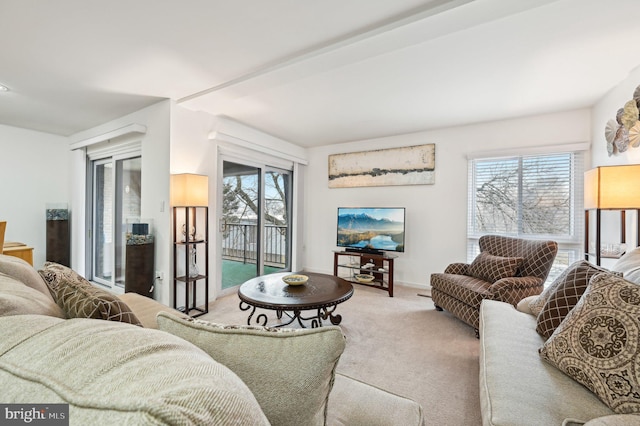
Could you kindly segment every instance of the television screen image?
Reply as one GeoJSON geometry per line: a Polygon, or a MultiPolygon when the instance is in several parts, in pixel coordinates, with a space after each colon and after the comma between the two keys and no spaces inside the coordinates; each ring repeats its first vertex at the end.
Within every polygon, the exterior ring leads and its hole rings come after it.
{"type": "Polygon", "coordinates": [[[337,232],[337,246],[367,252],[380,252],[385,251],[404,252],[405,214],[405,208],[374,208],[368,207],[362,208],[348,207],[342,207],[338,209],[337,232]]]}

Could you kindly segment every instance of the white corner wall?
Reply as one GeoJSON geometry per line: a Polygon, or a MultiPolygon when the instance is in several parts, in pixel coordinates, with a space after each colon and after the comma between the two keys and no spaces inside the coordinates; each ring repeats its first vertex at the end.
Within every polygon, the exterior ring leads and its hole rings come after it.
{"type": "Polygon", "coordinates": [[[609,156],[606,149],[607,143],[604,134],[606,123],[611,119],[615,119],[618,108],[623,108],[625,103],[633,98],[634,91],[640,84],[640,67],[632,71],[629,76],[625,79],[596,103],[592,109],[592,128],[593,140],[591,160],[592,164],[590,168],[600,166],[630,164],[636,164],[640,163],[640,148],[634,148],[630,147],[626,152],[609,156]]]}
{"type": "Polygon", "coordinates": [[[46,248],[46,204],[51,203],[69,203],[69,174],[70,158],[67,138],[51,134],[18,128],[4,125],[0,125],[0,175],[2,183],[0,187],[0,220],[8,221],[5,238],[8,241],[18,241],[34,247],[34,267],[41,268],[45,262],[46,248]]]}
{"type": "MultiPolygon", "coordinates": [[[[151,106],[71,136],[67,141],[66,151],[69,152],[69,144],[98,136],[134,123],[146,126],[147,132],[140,136],[142,144],[142,186],[141,217],[151,219],[155,243],[155,269],[164,273],[165,278],[164,282],[156,281],[155,298],[163,303],[168,304],[167,289],[169,284],[171,251],[170,239],[169,176],[170,101],[161,101],[151,106]]],[[[72,151],[72,173],[70,180],[72,184],[71,201],[70,205],[72,237],[72,268],[82,275],[85,275],[85,264],[86,248],[85,244],[86,216],[86,156],[83,149],[72,151]]]]}
{"type": "MultiPolygon", "coordinates": [[[[217,294],[215,277],[216,271],[215,262],[217,254],[215,239],[215,205],[217,187],[216,183],[217,163],[217,150],[215,144],[207,138],[209,134],[216,127],[218,119],[210,114],[188,110],[172,102],[171,115],[171,138],[170,174],[191,173],[209,176],[209,233],[208,237],[209,245],[209,301],[215,300],[217,294]]],[[[173,290],[169,288],[172,284],[173,269],[171,265],[171,272],[166,276],[163,294],[167,299],[164,303],[173,307],[173,290]]],[[[197,307],[204,304],[204,295],[200,281],[198,285],[198,294],[197,307]]],[[[179,286],[177,300],[178,306],[184,305],[184,291],[183,286],[179,286]]],[[[171,239],[166,243],[171,250],[170,260],[173,256],[173,247],[171,239]]],[[[169,228],[170,232],[173,226],[170,222],[169,228]]]]}
{"type": "Polygon", "coordinates": [[[305,227],[303,241],[304,265],[307,270],[323,273],[333,273],[332,250],[336,250],[336,232],[337,208],[344,206],[376,206],[406,207],[406,228],[405,253],[401,253],[395,263],[395,282],[420,287],[428,286],[429,274],[442,271],[452,261],[466,261],[467,187],[467,155],[476,152],[502,150],[590,141],[590,110],[582,109],[567,112],[428,131],[411,134],[318,147],[309,149],[309,164],[306,177],[305,227]],[[436,143],[436,176],[434,185],[328,189],[328,155],[332,154],[425,144],[436,143]]]}
{"type": "MultiPolygon", "coordinates": [[[[591,153],[591,164],[587,169],[601,166],[635,164],[640,164],[640,148],[629,147],[627,151],[609,156],[606,147],[607,143],[604,134],[606,123],[611,119],[615,119],[618,108],[623,108],[625,103],[633,98],[634,91],[640,84],[640,67],[633,70],[627,77],[595,104],[592,110],[592,127],[593,141],[591,153]]],[[[620,224],[619,213],[614,211],[602,211],[602,228],[601,239],[602,243],[620,243],[620,224]]],[[[636,216],[635,212],[629,212],[626,216],[627,243],[640,245],[640,242],[635,242],[636,228],[636,216]]],[[[603,259],[603,266],[612,266],[610,259],[603,259]]]]}
{"type": "MultiPolygon", "coordinates": [[[[201,112],[192,111],[173,103],[171,111],[171,140],[170,173],[195,173],[209,176],[209,297],[210,301],[221,295],[221,262],[219,248],[221,241],[217,218],[221,211],[218,182],[221,177],[220,162],[220,149],[231,150],[236,149],[249,160],[255,155],[269,153],[274,156],[289,154],[302,159],[307,158],[305,149],[236,122],[201,112]]],[[[178,301],[183,300],[183,292],[178,289],[178,301]]],[[[199,298],[197,306],[203,302],[199,298]]],[[[164,280],[169,284],[170,280],[164,280]]]]}

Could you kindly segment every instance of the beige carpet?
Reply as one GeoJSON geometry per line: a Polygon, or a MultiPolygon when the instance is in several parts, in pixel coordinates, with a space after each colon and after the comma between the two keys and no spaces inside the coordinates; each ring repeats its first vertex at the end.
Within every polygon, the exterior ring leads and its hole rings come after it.
{"type": "MultiPolygon", "coordinates": [[[[475,337],[473,329],[456,319],[447,312],[436,312],[430,298],[421,296],[429,292],[413,288],[396,286],[393,298],[388,297],[387,292],[355,284],[355,293],[351,299],[338,306],[337,313],[342,315],[341,327],[347,338],[347,347],[339,362],[338,371],[342,373],[419,402],[423,407],[429,425],[480,425],[481,421],[478,388],[478,364],[479,342],[475,337]]],[[[240,311],[238,297],[234,294],[219,299],[210,305],[210,313],[200,318],[215,322],[231,324],[246,324],[247,312],[240,311]]],[[[258,310],[269,313],[272,321],[276,321],[274,312],[258,310]]]]}

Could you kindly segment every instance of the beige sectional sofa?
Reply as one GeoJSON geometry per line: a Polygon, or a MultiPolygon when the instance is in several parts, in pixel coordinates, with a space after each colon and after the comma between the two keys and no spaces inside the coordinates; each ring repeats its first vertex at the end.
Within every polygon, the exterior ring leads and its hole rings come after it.
{"type": "Polygon", "coordinates": [[[424,425],[424,417],[420,404],[334,372],[346,343],[340,328],[336,326],[307,330],[277,330],[261,327],[219,325],[192,319],[151,299],[130,293],[118,297],[90,285],[72,271],[59,265],[47,265],[39,272],[21,259],[0,255],[0,403],[39,404],[68,403],[70,425],[98,424],[103,425],[267,425],[424,425]]]}
{"type": "Polygon", "coordinates": [[[483,425],[525,426],[552,425],[575,426],[585,424],[589,426],[640,425],[640,338],[638,325],[640,318],[640,252],[640,247],[627,255],[607,272],[583,261],[577,262],[541,295],[525,299],[516,307],[500,301],[486,300],[482,302],[480,313],[480,393],[483,425]],[[625,327],[592,329],[593,319],[614,318],[609,324],[615,323],[618,314],[625,327]],[[610,333],[616,335],[613,340],[620,345],[609,345],[610,333]],[[572,302],[576,304],[567,308],[559,305],[572,302]],[[555,322],[553,331],[548,329],[551,320],[555,322]],[[610,381],[619,373],[620,382],[610,381]]]}

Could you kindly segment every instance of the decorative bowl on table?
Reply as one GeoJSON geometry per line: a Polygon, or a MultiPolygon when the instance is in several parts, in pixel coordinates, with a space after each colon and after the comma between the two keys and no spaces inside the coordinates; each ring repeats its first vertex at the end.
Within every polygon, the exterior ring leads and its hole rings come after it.
{"type": "Polygon", "coordinates": [[[305,275],[299,274],[290,274],[292,275],[287,275],[282,278],[282,279],[286,284],[291,285],[302,285],[307,283],[309,277],[305,275]]]}
{"type": "Polygon", "coordinates": [[[369,274],[357,274],[356,273],[355,278],[358,282],[365,283],[369,283],[373,281],[374,280],[374,276],[369,274]]]}

